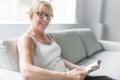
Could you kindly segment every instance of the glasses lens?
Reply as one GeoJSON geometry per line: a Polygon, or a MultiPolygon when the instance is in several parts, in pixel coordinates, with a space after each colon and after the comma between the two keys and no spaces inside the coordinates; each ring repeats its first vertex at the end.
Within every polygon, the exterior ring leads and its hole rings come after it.
{"type": "Polygon", "coordinates": [[[53,16],[52,15],[40,12],[37,12],[37,14],[40,18],[44,18],[45,17],[49,20],[51,20],[53,16]]]}

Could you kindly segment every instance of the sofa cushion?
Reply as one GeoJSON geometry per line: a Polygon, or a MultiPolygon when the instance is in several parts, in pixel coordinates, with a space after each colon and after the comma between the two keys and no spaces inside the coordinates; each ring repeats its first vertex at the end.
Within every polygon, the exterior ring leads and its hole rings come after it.
{"type": "Polygon", "coordinates": [[[90,29],[77,29],[79,35],[82,41],[86,51],[88,58],[90,56],[96,52],[103,50],[102,49],[101,45],[100,44],[95,36],[91,31],[90,29]]]}
{"type": "Polygon", "coordinates": [[[3,43],[3,40],[0,40],[0,67],[3,68],[7,69],[12,70],[12,66],[10,60],[9,61],[9,56],[8,55],[5,47],[3,43]]]}
{"type": "Polygon", "coordinates": [[[7,52],[9,59],[10,62],[12,66],[12,70],[15,71],[19,71],[19,57],[16,44],[17,44],[17,38],[13,38],[15,39],[7,39],[3,41],[4,46],[7,52]]]}
{"type": "Polygon", "coordinates": [[[78,62],[86,57],[86,55],[83,45],[79,36],[77,33],[77,31],[73,29],[68,30],[58,31],[51,33],[54,37],[56,41],[60,46],[62,51],[62,56],[66,59],[73,63],[77,63],[78,62]]]}
{"type": "Polygon", "coordinates": [[[89,74],[89,75],[94,76],[101,76],[105,75],[110,77],[114,79],[115,80],[120,80],[120,61],[119,63],[120,57],[120,52],[110,51],[101,51],[93,55],[88,58],[87,58],[79,63],[77,64],[80,65],[85,65],[85,66],[92,63],[93,62],[97,60],[101,60],[102,61],[100,67],[101,68],[97,70],[89,74]]]}
{"type": "Polygon", "coordinates": [[[100,69],[90,74],[91,75],[106,75],[116,80],[120,80],[120,61],[119,63],[120,57],[120,52],[110,51],[103,51],[99,52],[91,57],[93,59],[101,59],[102,60],[101,67],[100,69]]]}

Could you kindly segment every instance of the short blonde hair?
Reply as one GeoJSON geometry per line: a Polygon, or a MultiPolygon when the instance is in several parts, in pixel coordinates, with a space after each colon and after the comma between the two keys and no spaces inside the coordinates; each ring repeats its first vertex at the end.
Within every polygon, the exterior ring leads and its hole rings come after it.
{"type": "Polygon", "coordinates": [[[32,19],[34,13],[44,10],[44,9],[48,11],[49,14],[53,16],[53,11],[52,7],[49,2],[42,0],[36,0],[35,3],[33,3],[28,12],[29,19],[32,19]]]}

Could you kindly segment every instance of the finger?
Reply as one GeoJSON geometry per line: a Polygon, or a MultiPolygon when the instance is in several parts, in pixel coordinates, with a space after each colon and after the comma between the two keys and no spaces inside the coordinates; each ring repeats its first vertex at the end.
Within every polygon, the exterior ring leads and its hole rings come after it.
{"type": "Polygon", "coordinates": [[[81,67],[82,68],[86,66],[83,65],[79,67],[81,67]]]}
{"type": "Polygon", "coordinates": [[[79,74],[80,76],[84,76],[88,75],[89,72],[87,71],[80,71],[79,74]]]}
{"type": "Polygon", "coordinates": [[[78,65],[77,70],[80,71],[84,70],[84,66],[79,66],[78,65]]]}
{"type": "Polygon", "coordinates": [[[77,69],[75,68],[70,71],[77,71],[77,69]]]}

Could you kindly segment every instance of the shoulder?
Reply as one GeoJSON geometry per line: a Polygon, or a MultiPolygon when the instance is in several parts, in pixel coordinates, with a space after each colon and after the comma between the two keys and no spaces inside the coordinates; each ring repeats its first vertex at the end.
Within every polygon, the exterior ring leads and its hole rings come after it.
{"type": "Polygon", "coordinates": [[[46,33],[50,36],[49,37],[53,38],[53,35],[50,33],[46,33]]]}
{"type": "Polygon", "coordinates": [[[33,42],[33,40],[30,36],[26,35],[21,35],[23,36],[19,37],[18,41],[21,42],[33,42]]]}
{"type": "Polygon", "coordinates": [[[55,40],[54,35],[50,33],[47,33],[51,39],[52,38],[54,40],[55,40]]]}
{"type": "Polygon", "coordinates": [[[19,37],[18,41],[18,45],[22,45],[25,46],[26,45],[31,46],[35,46],[35,44],[33,40],[30,36],[26,35],[21,35],[23,36],[19,37]]]}
{"type": "Polygon", "coordinates": [[[57,42],[57,41],[54,34],[50,33],[48,33],[49,37],[54,41],[57,42]]]}

